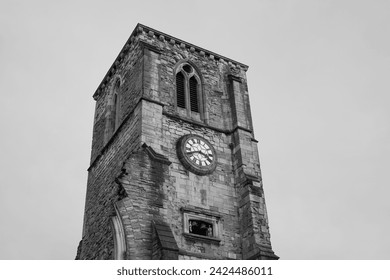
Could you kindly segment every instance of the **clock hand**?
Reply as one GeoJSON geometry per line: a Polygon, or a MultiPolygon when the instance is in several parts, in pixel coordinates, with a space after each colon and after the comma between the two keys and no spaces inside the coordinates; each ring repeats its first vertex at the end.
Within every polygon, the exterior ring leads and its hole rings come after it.
{"type": "Polygon", "coordinates": [[[187,154],[200,153],[200,151],[189,151],[191,152],[187,152],[187,154]]]}
{"type": "Polygon", "coordinates": [[[202,153],[206,158],[207,159],[211,162],[212,162],[212,160],[209,156],[209,155],[202,153]]]}
{"type": "Polygon", "coordinates": [[[189,154],[198,153],[202,155],[207,159],[210,161],[212,161],[212,160],[209,156],[209,155],[199,150],[200,151],[191,151],[186,153],[189,154]]]}

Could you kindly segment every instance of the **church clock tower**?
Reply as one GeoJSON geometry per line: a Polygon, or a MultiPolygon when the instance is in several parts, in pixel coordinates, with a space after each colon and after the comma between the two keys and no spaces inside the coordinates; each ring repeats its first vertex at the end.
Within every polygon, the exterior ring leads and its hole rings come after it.
{"type": "Polygon", "coordinates": [[[76,259],[279,259],[272,250],[256,140],[254,136],[250,110],[246,74],[248,66],[143,25],[138,24],[101,83],[93,96],[96,102],[91,159],[89,168],[82,239],[78,248],[76,259]]]}

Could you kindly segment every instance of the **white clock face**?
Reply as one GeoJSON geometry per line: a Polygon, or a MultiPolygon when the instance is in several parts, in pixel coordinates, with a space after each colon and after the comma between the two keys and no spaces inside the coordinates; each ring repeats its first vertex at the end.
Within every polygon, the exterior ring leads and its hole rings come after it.
{"type": "Polygon", "coordinates": [[[196,137],[191,137],[186,141],[185,146],[185,152],[188,158],[195,164],[199,166],[203,166],[205,167],[210,165],[214,161],[214,157],[213,152],[210,146],[206,143],[200,139],[194,138],[196,137]]]}
{"type": "Polygon", "coordinates": [[[217,163],[217,155],[215,150],[211,143],[207,140],[201,136],[192,134],[188,134],[183,136],[178,140],[176,144],[177,154],[180,161],[187,170],[201,176],[211,174],[216,169],[217,163]]]}

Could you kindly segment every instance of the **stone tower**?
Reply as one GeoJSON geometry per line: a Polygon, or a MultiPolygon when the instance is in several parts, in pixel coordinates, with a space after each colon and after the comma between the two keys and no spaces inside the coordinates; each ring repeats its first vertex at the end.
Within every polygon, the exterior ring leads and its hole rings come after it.
{"type": "Polygon", "coordinates": [[[93,96],[96,102],[93,133],[91,161],[89,169],[82,240],[79,245],[76,259],[279,259],[272,250],[256,141],[254,137],[249,101],[246,74],[248,66],[143,25],[138,24],[93,96]]]}

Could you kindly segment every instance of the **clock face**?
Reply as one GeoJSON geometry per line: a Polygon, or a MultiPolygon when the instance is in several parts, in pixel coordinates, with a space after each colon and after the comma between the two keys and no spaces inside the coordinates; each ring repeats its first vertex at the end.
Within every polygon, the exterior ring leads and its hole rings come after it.
{"type": "Polygon", "coordinates": [[[213,172],[216,166],[216,155],[215,151],[213,147],[207,140],[200,136],[189,134],[191,135],[186,135],[180,138],[177,144],[177,150],[178,156],[184,167],[185,167],[190,171],[198,175],[204,175],[209,174],[213,172]]]}
{"type": "Polygon", "coordinates": [[[214,160],[214,154],[210,146],[204,141],[195,137],[189,137],[185,143],[185,152],[188,158],[195,164],[199,166],[210,166],[210,165],[214,160]]]}

